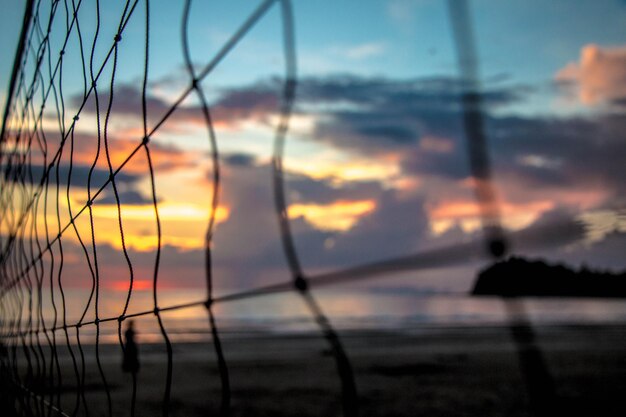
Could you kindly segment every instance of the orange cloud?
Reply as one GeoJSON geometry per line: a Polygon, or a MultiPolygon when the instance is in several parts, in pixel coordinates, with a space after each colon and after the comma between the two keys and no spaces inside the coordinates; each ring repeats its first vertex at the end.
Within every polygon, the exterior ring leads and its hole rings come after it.
{"type": "MultiPolygon", "coordinates": [[[[161,220],[187,221],[197,220],[208,223],[209,211],[190,203],[177,203],[165,202],[159,204],[158,210],[161,220]]],[[[150,220],[154,219],[155,213],[152,205],[122,205],[121,210],[122,218],[129,220],[150,220]]],[[[113,219],[118,219],[117,205],[97,205],[96,203],[93,207],[93,213],[95,217],[113,219]]],[[[218,223],[222,222],[228,218],[229,210],[225,207],[221,206],[217,208],[215,216],[218,223]]]]}
{"type": "MultiPolygon", "coordinates": [[[[472,201],[448,201],[440,204],[432,208],[430,212],[431,216],[436,219],[449,218],[477,217],[480,213],[480,206],[476,203],[472,201]]],[[[550,201],[537,201],[524,204],[517,204],[505,203],[501,204],[501,209],[504,215],[523,212],[542,212],[553,208],[554,203],[550,201]]]]}
{"type": "MultiPolygon", "coordinates": [[[[178,149],[157,144],[152,143],[149,146],[151,159],[154,169],[158,172],[168,171],[183,166],[189,166],[191,163],[191,155],[178,149]]],[[[141,134],[135,135],[133,131],[124,131],[124,138],[109,139],[109,157],[114,170],[118,168],[141,143],[141,134]]],[[[87,165],[91,165],[96,155],[97,140],[89,141],[82,140],[80,145],[76,146],[73,157],[75,163],[81,163],[87,165]]],[[[131,174],[147,174],[148,170],[147,157],[144,149],[140,149],[129,161],[124,168],[124,172],[131,174]]],[[[102,146],[96,166],[103,169],[108,169],[107,157],[102,143],[102,146]]]]}
{"type": "MultiPolygon", "coordinates": [[[[190,203],[175,203],[165,202],[159,204],[159,212],[162,228],[162,245],[167,244],[186,249],[196,249],[204,247],[204,235],[210,214],[209,210],[202,208],[190,203]]],[[[155,249],[159,243],[155,228],[156,221],[153,207],[149,205],[123,205],[121,214],[126,232],[125,237],[125,242],[127,246],[139,251],[149,251],[155,249]]],[[[116,226],[118,217],[116,205],[97,205],[92,206],[99,240],[105,241],[116,248],[121,249],[122,245],[119,230],[116,226]]],[[[222,223],[229,218],[229,209],[223,206],[219,206],[216,211],[215,216],[216,225],[222,223]]]]}
{"type": "MultiPolygon", "coordinates": [[[[427,207],[428,216],[431,224],[431,229],[435,235],[441,234],[456,224],[459,224],[463,230],[467,232],[478,229],[481,225],[481,208],[479,204],[471,200],[449,200],[427,207]]],[[[513,230],[517,230],[527,226],[540,217],[543,213],[552,209],[555,207],[555,202],[550,200],[539,200],[526,203],[517,203],[503,202],[498,207],[502,216],[502,221],[505,226],[513,230]]]]}
{"type": "MultiPolygon", "coordinates": [[[[67,136],[60,162],[65,165],[69,165],[70,157],[73,164],[89,167],[96,161],[95,169],[108,171],[107,151],[104,140],[104,134],[100,138],[100,148],[98,153],[98,135],[94,124],[78,125],[74,133],[67,136]]],[[[114,171],[141,145],[143,134],[143,128],[110,128],[107,142],[108,148],[108,155],[114,171]]],[[[167,145],[156,141],[151,141],[148,145],[153,166],[157,172],[171,171],[183,167],[194,166],[197,158],[196,154],[182,150],[174,146],[167,145]]],[[[123,172],[133,175],[148,174],[147,158],[145,150],[140,148],[124,167],[123,172]]],[[[44,130],[51,155],[59,148],[62,138],[59,132],[51,126],[44,130]]],[[[33,164],[45,164],[41,152],[32,152],[33,164]]],[[[11,147],[3,146],[11,151],[16,147],[12,143],[11,147]]],[[[46,164],[50,163],[50,158],[47,159],[46,164]]]]}
{"type": "Polygon", "coordinates": [[[292,204],[288,209],[288,217],[293,218],[302,217],[317,228],[321,230],[326,230],[345,231],[350,229],[358,220],[362,216],[373,211],[377,204],[372,200],[362,200],[358,201],[338,201],[331,204],[324,205],[312,204],[292,204]]]}
{"type": "Polygon", "coordinates": [[[340,153],[332,154],[322,152],[318,155],[306,155],[291,158],[284,164],[289,171],[305,175],[314,179],[330,179],[339,184],[344,182],[359,181],[387,181],[398,177],[400,173],[399,156],[395,154],[383,156],[375,160],[371,160],[355,158],[347,158],[340,153]]]}
{"type": "MultiPolygon", "coordinates": [[[[211,210],[191,203],[183,203],[163,202],[158,205],[162,231],[161,244],[174,246],[187,250],[203,248],[205,244],[205,233],[211,210]]],[[[158,239],[154,209],[152,205],[121,205],[121,215],[124,231],[124,242],[127,248],[139,251],[153,251],[158,245],[158,239]]],[[[105,243],[116,249],[122,249],[122,244],[117,207],[116,205],[95,203],[92,208],[94,233],[97,243],[105,243]]],[[[91,235],[91,225],[89,219],[89,214],[86,212],[75,220],[75,224],[82,238],[87,240],[91,235]]],[[[215,215],[215,220],[218,225],[226,221],[231,211],[226,206],[218,206],[215,215]]],[[[50,206],[47,221],[51,232],[56,233],[56,212],[50,206]]],[[[64,234],[65,239],[78,243],[78,239],[74,230],[70,228],[64,234]]],[[[40,224],[44,224],[43,213],[38,220],[40,224]]],[[[45,231],[42,227],[40,233],[43,239],[45,231]]],[[[61,207],[65,211],[65,204],[62,200],[61,207]]],[[[61,224],[65,224],[67,220],[63,219],[61,224]]]]}
{"type": "Polygon", "coordinates": [[[582,48],[579,62],[572,62],[558,72],[555,77],[557,81],[575,83],[578,87],[578,98],[584,105],[594,105],[603,102],[626,98],[626,46],[622,47],[604,48],[590,43],[582,48]]]}

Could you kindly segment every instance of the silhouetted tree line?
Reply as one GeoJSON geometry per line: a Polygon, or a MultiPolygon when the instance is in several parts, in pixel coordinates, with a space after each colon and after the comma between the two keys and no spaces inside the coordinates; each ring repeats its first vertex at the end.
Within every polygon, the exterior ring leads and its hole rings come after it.
{"type": "Polygon", "coordinates": [[[592,270],[584,266],[577,270],[560,264],[551,265],[541,260],[530,261],[520,257],[511,257],[503,261],[497,262],[480,272],[472,292],[473,295],[496,295],[508,297],[523,296],[570,297],[612,297],[621,298],[626,297],[626,272],[616,273],[610,271],[592,270]]]}

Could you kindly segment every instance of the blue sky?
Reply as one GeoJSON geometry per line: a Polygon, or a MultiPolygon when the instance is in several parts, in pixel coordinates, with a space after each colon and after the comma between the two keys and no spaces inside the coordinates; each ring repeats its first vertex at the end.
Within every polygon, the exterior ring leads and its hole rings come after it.
{"type": "MultiPolygon", "coordinates": [[[[409,78],[435,75],[455,75],[456,67],[446,2],[427,0],[392,0],[388,1],[361,1],[356,9],[352,2],[294,2],[300,75],[318,75],[328,73],[345,73],[396,78],[409,78]]],[[[576,60],[583,46],[592,43],[607,47],[621,45],[626,35],[626,13],[623,1],[605,0],[597,2],[579,1],[525,1],[503,2],[488,0],[473,2],[472,9],[483,75],[487,79],[506,76],[506,82],[539,85],[546,84],[565,63],[576,60]]],[[[282,72],[281,36],[279,7],[273,7],[211,77],[211,85],[242,85],[282,72]]],[[[195,62],[202,65],[258,4],[252,1],[236,0],[223,7],[218,3],[193,3],[190,24],[191,51],[195,62]]],[[[152,40],[150,77],[155,80],[176,73],[182,64],[180,33],[182,2],[157,2],[152,5],[152,40]]],[[[143,49],[143,10],[140,4],[127,31],[121,53],[119,80],[133,80],[141,76],[141,61],[134,59],[143,49]]],[[[4,91],[7,86],[17,33],[21,24],[22,2],[3,0],[2,31],[1,47],[3,52],[0,83],[4,91]]],[[[101,38],[108,39],[114,34],[122,2],[116,0],[102,10],[101,38]]],[[[93,5],[87,2],[82,6],[83,30],[90,34],[88,22],[94,23],[93,5]]],[[[69,66],[66,71],[78,78],[78,66],[69,66]]],[[[536,99],[533,104],[545,110],[545,100],[536,99]]],[[[109,48],[103,43],[100,52],[109,48]]]]}

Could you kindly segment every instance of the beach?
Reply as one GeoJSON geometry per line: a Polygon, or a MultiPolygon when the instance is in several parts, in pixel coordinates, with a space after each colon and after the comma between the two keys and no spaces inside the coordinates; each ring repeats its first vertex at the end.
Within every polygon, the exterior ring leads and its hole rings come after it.
{"type": "MultiPolygon", "coordinates": [[[[528,394],[520,366],[518,351],[507,326],[480,326],[425,326],[402,330],[341,331],[340,336],[351,364],[358,393],[359,416],[531,416],[528,394]]],[[[222,344],[228,368],[231,391],[230,412],[234,416],[342,416],[340,377],[327,341],[318,333],[274,333],[249,331],[222,335],[222,344]]],[[[626,416],[626,404],[621,400],[626,388],[626,325],[547,325],[533,327],[536,340],[556,389],[555,405],[560,416],[626,416]]],[[[218,415],[221,395],[220,375],[212,343],[175,343],[173,347],[172,382],[169,416],[218,415]]],[[[86,407],[90,416],[108,416],[109,412],[105,386],[96,362],[94,345],[84,345],[85,367],[84,402],[77,389],[76,378],[67,346],[58,351],[62,372],[62,388],[58,390],[43,389],[48,402],[60,401],[61,408],[71,416],[78,400],[78,415],[84,415],[86,407]]],[[[142,344],[140,348],[141,368],[137,376],[136,416],[161,415],[167,368],[165,344],[142,344]]],[[[111,398],[111,416],[130,416],[132,377],[121,370],[122,353],[119,345],[105,344],[99,346],[100,363],[111,398]]],[[[74,345],[72,349],[78,359],[78,348],[74,345]]]]}

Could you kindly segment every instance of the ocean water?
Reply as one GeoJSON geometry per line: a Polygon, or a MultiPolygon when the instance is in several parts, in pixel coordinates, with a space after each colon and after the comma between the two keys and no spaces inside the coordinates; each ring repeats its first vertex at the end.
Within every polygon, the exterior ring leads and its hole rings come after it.
{"type": "MultiPolygon", "coordinates": [[[[474,297],[463,294],[423,292],[408,289],[334,289],[314,290],[315,299],[330,322],[338,331],[359,330],[409,331],[414,332],[440,327],[477,326],[503,326],[514,320],[524,319],[535,325],[573,325],[626,324],[626,299],[524,299],[513,306],[496,297],[474,297]]],[[[303,300],[296,292],[257,297],[215,305],[213,309],[218,330],[223,337],[241,337],[277,333],[302,333],[318,331],[318,326],[303,300]]],[[[101,323],[97,326],[91,322],[95,319],[95,300],[87,304],[89,293],[73,290],[66,293],[65,320],[67,324],[77,323],[83,317],[80,332],[81,342],[118,343],[126,325],[115,320],[101,323]]],[[[161,322],[166,333],[172,342],[206,341],[211,338],[207,311],[202,305],[161,312],[161,322]]],[[[163,333],[155,314],[144,314],[133,319],[140,343],[162,343],[163,333]]],[[[100,319],[119,316],[124,310],[126,294],[105,290],[98,296],[98,315],[100,319]]],[[[63,309],[60,299],[55,299],[54,307],[50,300],[44,299],[42,313],[45,320],[41,321],[35,311],[32,328],[63,326],[63,309]]],[[[159,307],[169,307],[202,300],[203,292],[191,290],[171,290],[159,292],[159,307]]],[[[139,291],[134,294],[125,314],[145,312],[153,309],[152,293],[139,291]]],[[[21,327],[28,330],[28,308],[24,306],[21,327]]],[[[71,344],[76,342],[76,328],[68,330],[71,344]]],[[[66,337],[59,329],[56,337],[66,337]]]]}

